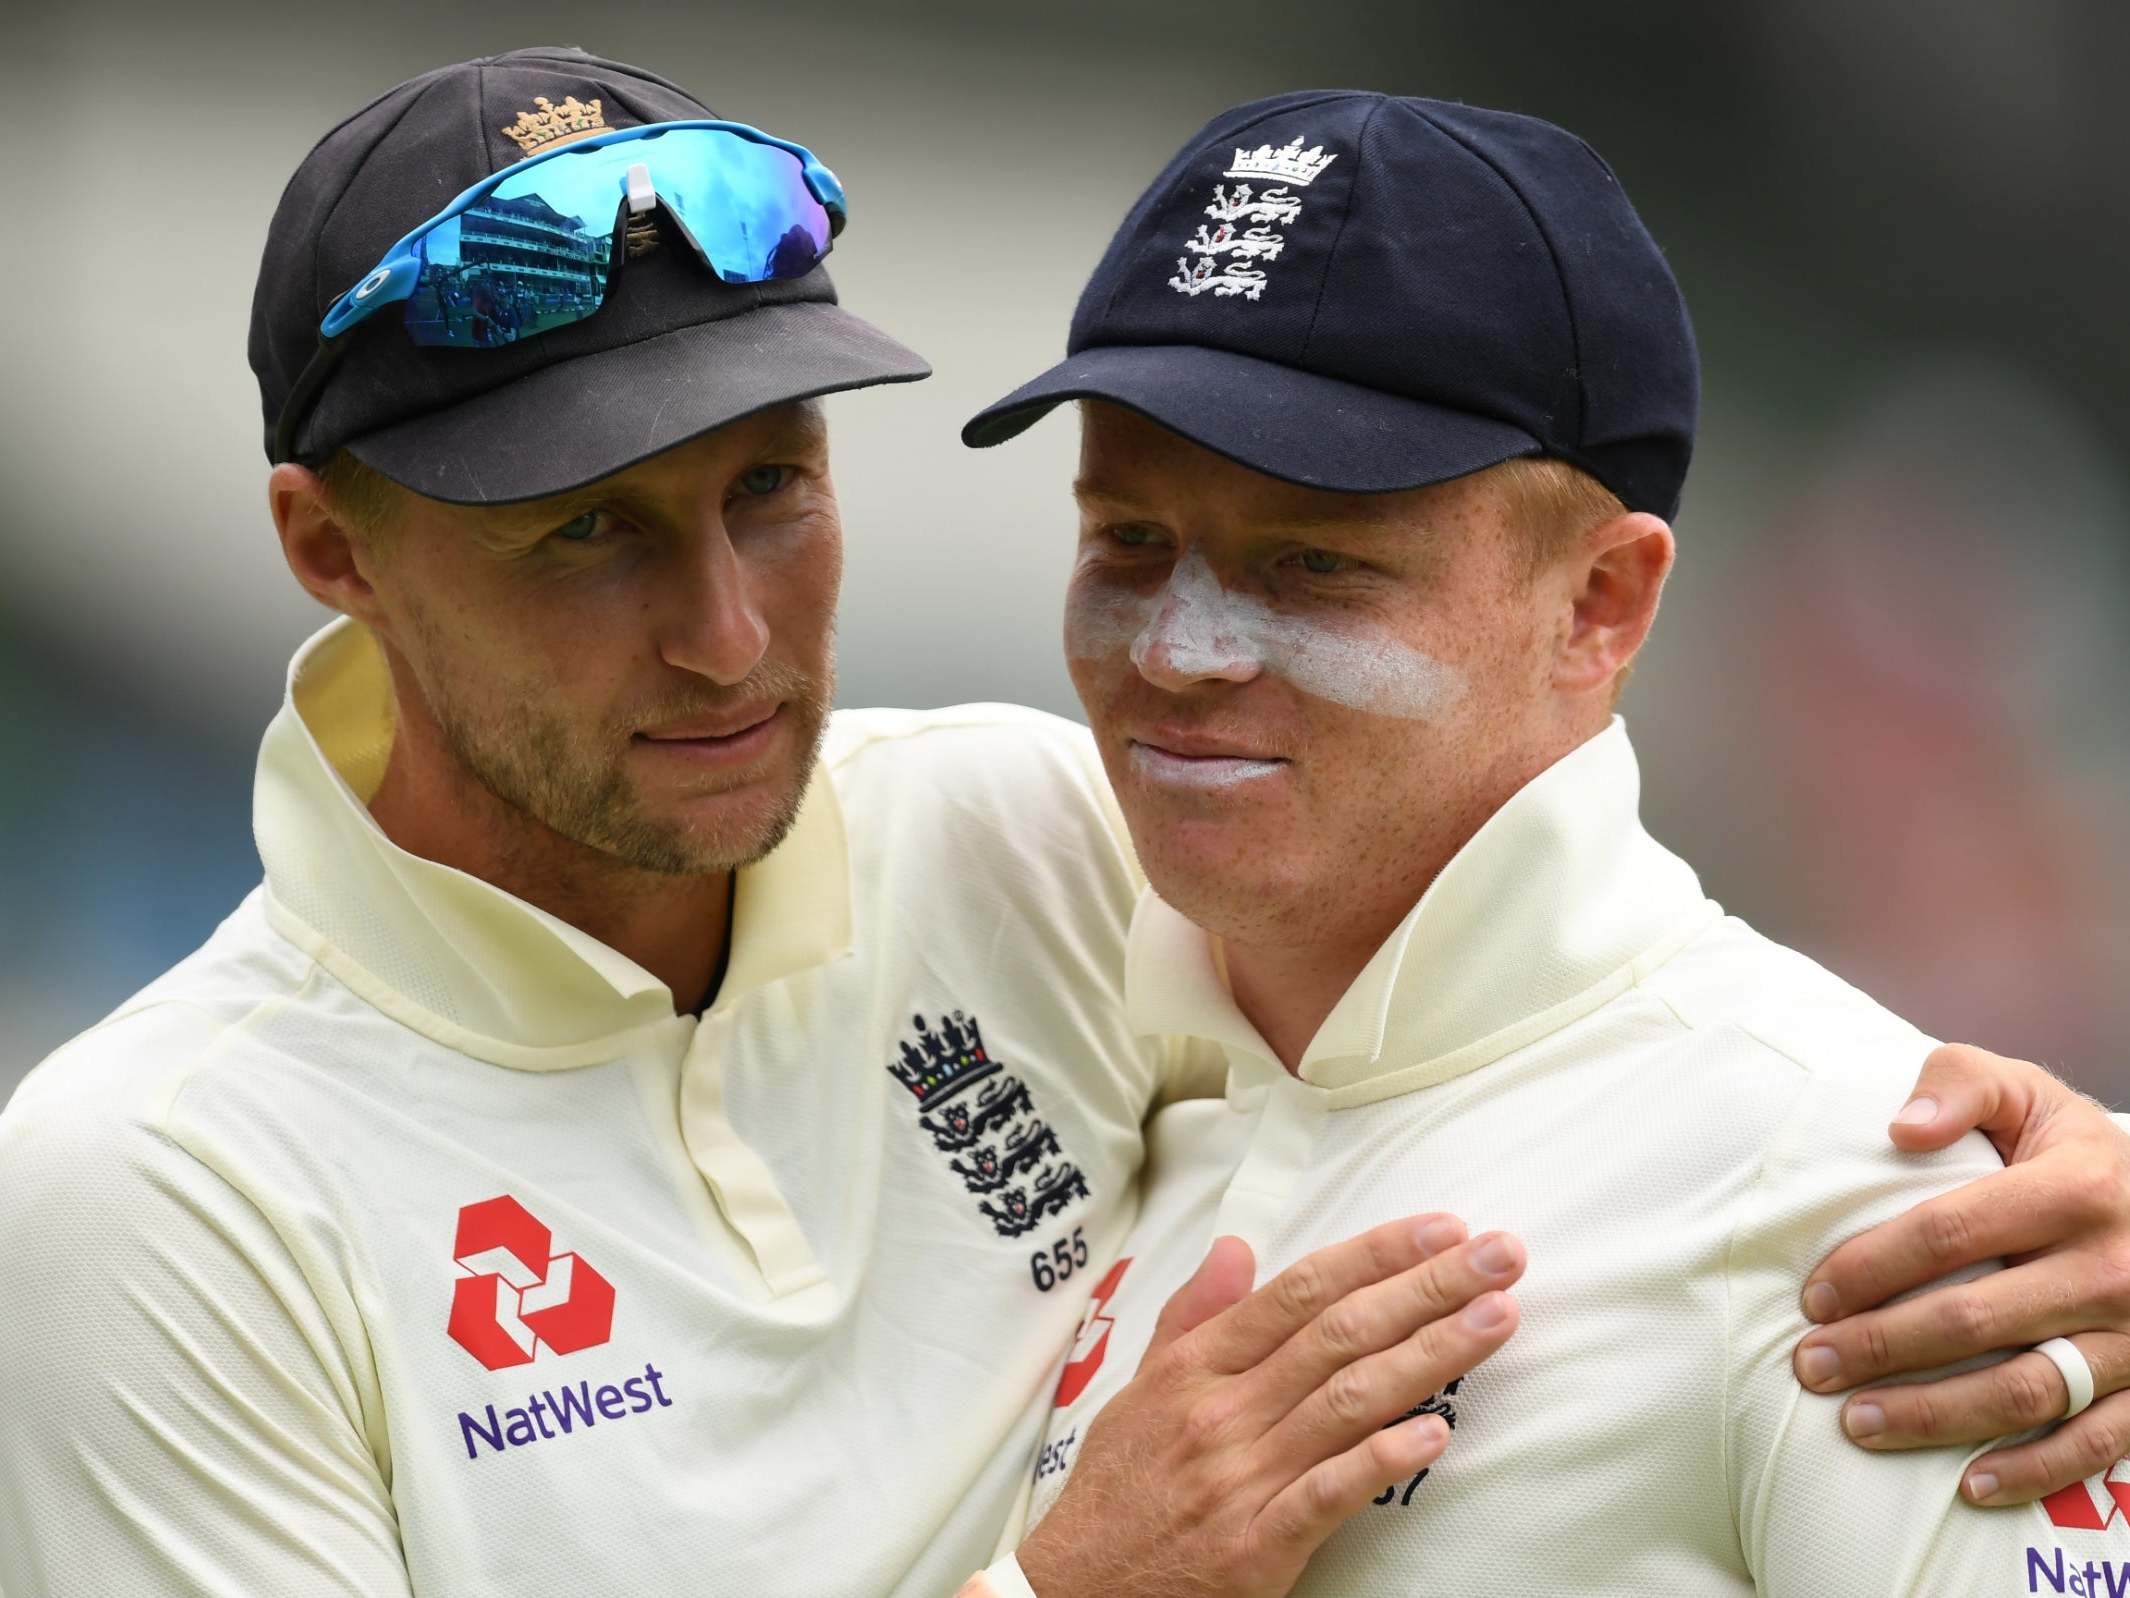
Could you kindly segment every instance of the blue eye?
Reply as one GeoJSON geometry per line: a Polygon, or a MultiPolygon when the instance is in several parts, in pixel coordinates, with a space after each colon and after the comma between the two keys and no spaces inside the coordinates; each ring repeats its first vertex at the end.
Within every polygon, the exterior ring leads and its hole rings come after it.
{"type": "Polygon", "coordinates": [[[1148,546],[1154,542],[1156,536],[1152,528],[1136,524],[1126,524],[1111,529],[1111,536],[1119,543],[1127,547],[1135,548],[1148,546]]]}
{"type": "Polygon", "coordinates": [[[1308,572],[1318,575],[1329,575],[1338,572],[1345,564],[1345,558],[1333,552],[1321,549],[1305,549],[1300,556],[1301,564],[1308,572]]]}
{"type": "Polygon", "coordinates": [[[743,494],[755,497],[765,496],[774,493],[788,481],[792,468],[781,465],[765,465],[751,468],[738,479],[738,487],[743,494]]]}
{"type": "Polygon", "coordinates": [[[600,513],[596,511],[588,511],[553,529],[551,536],[572,542],[584,542],[590,540],[597,531],[600,513]]]}

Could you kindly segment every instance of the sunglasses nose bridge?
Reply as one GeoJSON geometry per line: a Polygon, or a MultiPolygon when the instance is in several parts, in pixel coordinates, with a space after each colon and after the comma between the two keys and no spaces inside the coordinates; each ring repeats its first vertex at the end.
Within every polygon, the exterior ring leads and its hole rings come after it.
{"type": "Polygon", "coordinates": [[[628,212],[632,217],[648,213],[656,203],[656,194],[648,163],[638,162],[628,166],[625,175],[625,189],[628,212]]]}

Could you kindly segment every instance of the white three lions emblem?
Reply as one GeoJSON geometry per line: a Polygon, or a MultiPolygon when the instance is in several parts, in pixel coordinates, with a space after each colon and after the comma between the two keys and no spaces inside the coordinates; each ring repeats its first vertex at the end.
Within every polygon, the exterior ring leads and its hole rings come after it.
{"type": "Polygon", "coordinates": [[[1168,286],[1190,297],[1210,292],[1217,298],[1259,300],[1269,279],[1259,263],[1276,261],[1286,246],[1286,236],[1277,230],[1294,222],[1301,216],[1303,198],[1294,191],[1305,188],[1338,158],[1317,146],[1304,151],[1300,137],[1280,149],[1264,144],[1254,151],[1237,148],[1224,177],[1249,181],[1217,185],[1204,214],[1211,220],[1198,226],[1178,260],[1168,286]]]}

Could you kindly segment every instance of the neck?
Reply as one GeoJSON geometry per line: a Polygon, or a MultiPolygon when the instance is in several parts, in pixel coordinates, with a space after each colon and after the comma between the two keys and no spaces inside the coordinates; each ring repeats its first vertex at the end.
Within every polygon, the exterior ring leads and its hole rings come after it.
{"type": "Polygon", "coordinates": [[[1496,811],[1539,774],[1604,727],[1610,713],[1590,726],[1569,728],[1561,737],[1533,748],[1498,754],[1486,779],[1472,783],[1459,800],[1439,797],[1430,803],[1435,825],[1405,852],[1409,870],[1382,877],[1378,894],[1341,905],[1341,920],[1329,926],[1311,914],[1304,924],[1287,927],[1288,936],[1240,936],[1223,943],[1230,990],[1237,1005],[1290,1074],[1296,1074],[1310,1043],[1365,966],[1411,912],[1440,873],[1496,811]]]}
{"type": "Polygon", "coordinates": [[[1265,947],[1228,943],[1223,946],[1229,983],[1238,1009],[1252,1024],[1290,1074],[1296,1074],[1307,1047],[1382,941],[1381,936],[1365,943],[1330,945],[1321,942],[1302,947],[1265,947]]]}
{"type": "Polygon", "coordinates": [[[373,817],[392,842],[408,852],[475,876],[575,927],[642,966],[668,987],[678,1013],[698,1010],[714,998],[729,949],[733,874],[683,877],[644,872],[563,836],[497,797],[451,762],[419,762],[409,756],[404,740],[396,742],[380,786],[368,805],[373,817]]]}

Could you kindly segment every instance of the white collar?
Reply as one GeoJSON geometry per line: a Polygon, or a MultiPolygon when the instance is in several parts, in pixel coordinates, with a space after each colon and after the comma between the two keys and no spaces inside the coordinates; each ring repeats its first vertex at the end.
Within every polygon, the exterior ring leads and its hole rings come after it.
{"type": "MultiPolygon", "coordinates": [[[[254,829],[266,874],[268,914],[276,928],[376,1007],[451,1049],[521,1070],[566,1068],[616,1058],[630,1033],[674,1021],[673,995],[652,973],[583,931],[479,878],[402,850],[378,827],[365,805],[382,779],[393,736],[393,701],[382,651],[368,630],[342,618],[304,643],[291,662],[286,701],[265,734],[256,777],[254,829]]],[[[738,874],[730,961],[713,1013],[775,979],[840,956],[851,944],[851,903],[847,849],[840,811],[825,772],[816,770],[794,828],[773,854],[738,874]]]]}
{"type": "MultiPolygon", "coordinates": [[[[1532,780],[1497,811],[1450,861],[1341,997],[1306,1049],[1297,1076],[1329,1093],[1332,1107],[1363,1103],[1447,1081],[1556,1031],[1644,978],[1719,913],[1688,865],[1650,838],[1638,821],[1639,773],[1623,722],[1615,716],[1609,727],[1532,780]]],[[[1270,1048],[1233,1002],[1208,935],[1147,889],[1135,910],[1127,954],[1127,1010],[1134,1032],[1199,1037],[1220,1045],[1253,1078],[1280,1071],[1270,1048]]]]}

